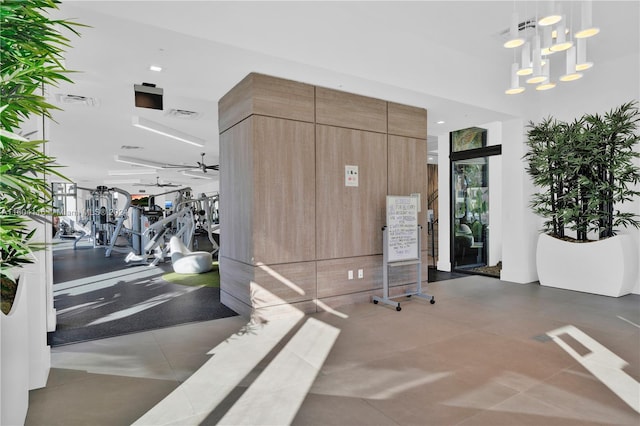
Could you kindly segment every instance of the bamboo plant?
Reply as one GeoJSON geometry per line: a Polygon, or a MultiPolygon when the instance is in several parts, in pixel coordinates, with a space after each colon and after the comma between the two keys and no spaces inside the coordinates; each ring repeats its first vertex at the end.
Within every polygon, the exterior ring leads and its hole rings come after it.
{"type": "Polygon", "coordinates": [[[540,191],[534,194],[531,205],[535,213],[543,217],[545,231],[558,238],[566,238],[568,230],[574,231],[577,241],[589,241],[589,235],[597,235],[598,240],[614,236],[619,226],[640,228],[637,214],[619,211],[619,205],[640,196],[640,191],[633,188],[640,182],[640,169],[633,160],[640,157],[637,146],[640,141],[638,130],[640,115],[636,100],[624,104],[603,115],[588,114],[570,123],[562,122],[550,117],[537,124],[529,123],[527,135],[528,152],[525,156],[527,171],[540,191]]]}
{"type": "Polygon", "coordinates": [[[58,8],[59,0],[1,0],[0,5],[0,275],[3,293],[3,313],[8,309],[5,299],[11,289],[15,288],[15,282],[10,272],[10,268],[32,262],[31,252],[42,246],[32,241],[36,229],[30,229],[30,221],[51,214],[51,189],[46,180],[47,175],[54,175],[63,178],[54,164],[55,159],[45,154],[43,148],[44,140],[29,140],[21,134],[21,126],[31,115],[51,118],[51,112],[57,108],[46,101],[43,91],[45,86],[55,86],[62,81],[70,81],[62,61],[63,50],[69,47],[69,40],[61,32],[62,27],[77,35],[78,24],[65,20],[49,19],[48,12],[58,8]]]}

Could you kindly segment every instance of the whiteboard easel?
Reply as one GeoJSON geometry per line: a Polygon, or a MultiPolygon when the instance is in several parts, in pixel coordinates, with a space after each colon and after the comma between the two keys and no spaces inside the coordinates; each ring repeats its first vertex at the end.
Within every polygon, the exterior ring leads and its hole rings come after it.
{"type": "Polygon", "coordinates": [[[421,229],[422,228],[418,223],[419,200],[415,197],[409,196],[387,196],[386,216],[387,225],[382,228],[383,234],[383,297],[373,296],[373,303],[376,304],[380,302],[395,306],[397,311],[401,311],[400,302],[394,301],[389,296],[389,268],[401,266],[416,265],[417,269],[417,288],[415,292],[408,292],[397,297],[407,297],[416,296],[430,300],[431,305],[435,303],[434,296],[422,293],[421,229]]]}

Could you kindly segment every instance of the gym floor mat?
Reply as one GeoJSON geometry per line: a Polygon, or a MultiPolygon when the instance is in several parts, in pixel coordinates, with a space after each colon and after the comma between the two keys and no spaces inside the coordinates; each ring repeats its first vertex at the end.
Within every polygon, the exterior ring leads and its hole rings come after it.
{"type": "MultiPolygon", "coordinates": [[[[54,306],[57,312],[57,330],[48,334],[49,344],[53,346],[109,337],[192,322],[223,318],[237,315],[234,311],[221,304],[219,286],[204,285],[193,282],[177,283],[162,277],[173,273],[169,262],[156,267],[126,265],[123,254],[115,253],[107,259],[103,248],[79,248],[76,250],[54,250],[54,306]]],[[[216,269],[208,274],[218,274],[216,269]]],[[[210,279],[220,281],[217,276],[210,279]]]]}

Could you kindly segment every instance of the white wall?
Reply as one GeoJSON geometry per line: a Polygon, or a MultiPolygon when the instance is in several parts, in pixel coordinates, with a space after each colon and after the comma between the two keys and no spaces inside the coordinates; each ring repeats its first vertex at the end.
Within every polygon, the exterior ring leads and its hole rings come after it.
{"type": "MultiPolygon", "coordinates": [[[[489,227],[489,247],[487,265],[496,265],[502,258],[502,238],[503,230],[502,207],[503,194],[502,191],[502,156],[491,156],[489,159],[489,204],[490,208],[489,227]]],[[[478,126],[487,129],[487,145],[498,145],[502,144],[502,124],[499,122],[493,122],[478,126]]]]}
{"type": "Polygon", "coordinates": [[[534,188],[525,170],[525,164],[522,158],[526,151],[524,129],[522,120],[510,120],[502,123],[503,193],[503,266],[501,276],[502,280],[518,283],[527,283],[537,281],[536,263],[535,256],[537,240],[542,221],[531,211],[530,202],[534,188]]]}
{"type": "Polygon", "coordinates": [[[443,271],[451,271],[450,246],[451,237],[450,232],[451,225],[450,216],[450,180],[449,139],[449,134],[438,136],[438,209],[439,213],[438,222],[438,256],[437,269],[443,271]]]}

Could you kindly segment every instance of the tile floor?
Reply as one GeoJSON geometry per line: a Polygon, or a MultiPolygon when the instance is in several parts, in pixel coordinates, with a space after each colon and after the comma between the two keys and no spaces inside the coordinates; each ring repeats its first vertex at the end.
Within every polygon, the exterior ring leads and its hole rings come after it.
{"type": "Polygon", "coordinates": [[[360,303],[308,316],[295,315],[249,325],[239,316],[52,348],[52,366],[47,388],[31,391],[26,425],[241,424],[352,425],[640,425],[640,414],[622,400],[626,397],[632,405],[640,403],[640,295],[630,295],[617,299],[542,287],[536,284],[518,285],[477,275],[430,283],[427,290],[437,298],[435,306],[419,299],[403,301],[400,313],[392,307],[360,303]],[[571,324],[579,331],[560,338],[578,354],[579,362],[545,333],[571,324]],[[612,392],[603,382],[616,375],[619,379],[612,392]],[[586,363],[590,349],[601,363],[586,363]],[[604,347],[590,346],[581,331],[604,347]],[[592,373],[602,367],[608,372],[599,379],[592,373]],[[618,366],[611,352],[626,362],[618,366]],[[626,380],[627,389],[620,391],[620,383],[626,380]]]}

